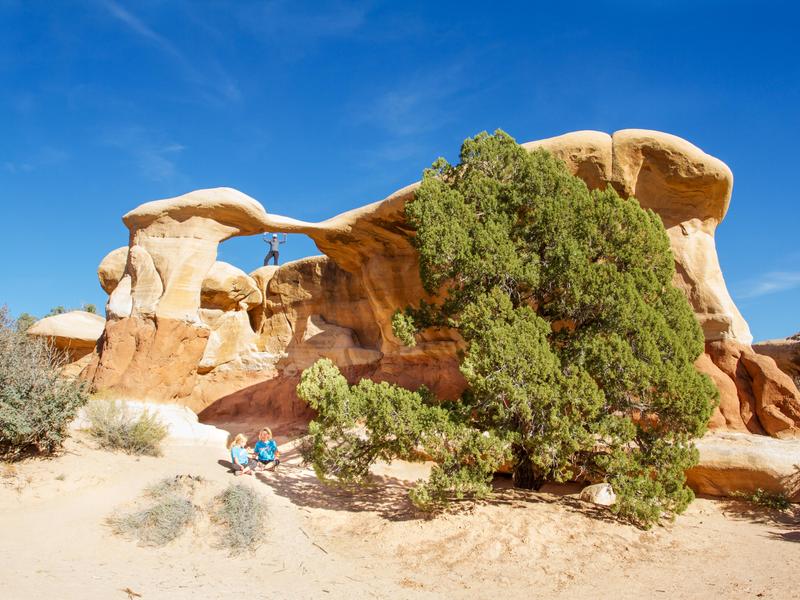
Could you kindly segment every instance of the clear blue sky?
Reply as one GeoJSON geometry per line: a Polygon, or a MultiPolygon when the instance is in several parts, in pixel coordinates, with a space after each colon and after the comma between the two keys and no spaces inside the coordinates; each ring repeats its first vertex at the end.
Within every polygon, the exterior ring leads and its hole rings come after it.
{"type": "MultiPolygon", "coordinates": [[[[105,304],[95,271],[104,253],[128,242],[121,215],[143,202],[206,187],[233,186],[261,201],[268,211],[314,221],[381,198],[415,179],[436,156],[456,157],[462,139],[483,130],[503,129],[522,142],[582,129],[650,128],[678,134],[725,161],[736,175],[731,209],[717,233],[717,246],[728,286],[758,340],[800,331],[800,214],[797,177],[800,134],[800,16],[793,3],[717,1],[607,2],[512,2],[460,2],[236,2],[85,0],[39,2],[0,0],[0,300],[15,314],[26,311],[41,315],[54,305],[105,304]]],[[[258,238],[237,238],[222,245],[219,257],[248,271],[261,264],[265,247],[258,238]]],[[[309,239],[293,236],[281,258],[290,259],[317,252],[309,239]]]]}

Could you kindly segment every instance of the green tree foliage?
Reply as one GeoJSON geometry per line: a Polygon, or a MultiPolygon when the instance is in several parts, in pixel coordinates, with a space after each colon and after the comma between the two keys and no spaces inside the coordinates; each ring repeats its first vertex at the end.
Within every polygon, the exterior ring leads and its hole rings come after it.
{"type": "Polygon", "coordinates": [[[10,320],[6,307],[1,307],[0,312],[0,458],[13,459],[34,452],[49,453],[58,449],[66,438],[68,425],[79,409],[87,400],[87,394],[82,383],[60,377],[60,370],[63,365],[63,357],[47,342],[27,336],[10,320]]]}
{"type": "MultiPolygon", "coordinates": [[[[508,447],[516,486],[536,489],[545,482],[578,479],[607,480],[619,495],[614,510],[642,525],[683,510],[693,497],[682,473],[697,461],[691,439],[704,433],[717,393],[711,381],[692,365],[703,349],[703,335],[683,294],[671,285],[675,265],[661,220],[634,199],[621,199],[613,189],[590,191],[582,180],[569,174],[565,164],[542,149],[528,153],[501,131],[465,140],[457,166],[440,159],[425,174],[414,200],[406,206],[406,219],[415,229],[424,289],[442,301],[397,312],[393,320],[396,336],[409,345],[423,328],[442,325],[456,328],[468,344],[460,366],[469,386],[456,409],[440,406],[445,421],[453,410],[462,416],[458,423],[508,447]]],[[[328,456],[331,426],[344,406],[349,406],[348,427],[365,420],[364,400],[320,404],[314,437],[319,445],[316,465],[329,474],[322,457],[328,456]]],[[[366,449],[381,441],[362,441],[361,455],[374,459],[403,455],[408,443],[393,431],[383,437],[397,443],[383,456],[366,449]]],[[[424,440],[430,424],[414,405],[406,421],[415,441],[424,440]]],[[[496,452],[485,456],[462,454],[460,464],[483,473],[495,466],[496,452]]],[[[370,387],[370,405],[391,404],[403,392],[389,386],[377,391],[370,387]]],[[[452,481],[441,481],[426,490],[441,499],[448,495],[452,481]]],[[[354,455],[346,449],[335,461],[344,470],[354,455]]]]}
{"type": "Polygon", "coordinates": [[[437,462],[430,479],[419,484],[412,496],[419,505],[429,507],[453,498],[462,498],[466,495],[482,497],[488,493],[492,475],[507,457],[507,451],[496,437],[482,435],[469,421],[467,412],[459,405],[437,405],[435,400],[424,388],[415,392],[383,382],[378,383],[365,379],[351,387],[330,359],[322,359],[304,371],[297,389],[298,395],[319,413],[309,426],[310,440],[304,449],[304,455],[322,480],[350,484],[362,484],[368,481],[369,467],[378,460],[389,461],[396,458],[411,460],[427,454],[437,462]]]}
{"type": "Polygon", "coordinates": [[[47,317],[62,314],[73,311],[78,310],[88,312],[93,314],[97,314],[97,309],[96,305],[89,303],[83,303],[80,307],[76,308],[66,308],[62,305],[54,306],[45,317],[47,317]]]}
{"type": "MultiPolygon", "coordinates": [[[[58,315],[77,310],[88,312],[93,314],[97,314],[97,309],[96,305],[89,303],[84,303],[78,308],[66,308],[62,305],[59,305],[52,308],[43,318],[58,315]]],[[[18,332],[26,332],[39,318],[27,312],[23,312],[17,317],[15,326],[18,332]]]]}
{"type": "Polygon", "coordinates": [[[21,333],[25,333],[38,319],[33,315],[29,313],[25,312],[19,315],[16,320],[15,324],[15,328],[17,332],[21,333]]]}

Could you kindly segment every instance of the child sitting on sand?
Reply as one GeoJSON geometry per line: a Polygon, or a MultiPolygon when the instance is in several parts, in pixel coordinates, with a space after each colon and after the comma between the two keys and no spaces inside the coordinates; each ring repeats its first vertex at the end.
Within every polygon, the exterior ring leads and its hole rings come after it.
{"type": "Polygon", "coordinates": [[[240,433],[234,439],[231,448],[231,459],[233,466],[234,474],[237,476],[245,474],[254,474],[248,465],[249,461],[248,453],[246,448],[247,438],[245,435],[240,433]]]}
{"type": "Polygon", "coordinates": [[[259,439],[255,445],[255,455],[260,467],[265,468],[270,462],[274,463],[273,471],[279,466],[280,462],[279,458],[280,452],[278,451],[276,442],[272,437],[272,432],[267,426],[259,432],[259,439]]]}

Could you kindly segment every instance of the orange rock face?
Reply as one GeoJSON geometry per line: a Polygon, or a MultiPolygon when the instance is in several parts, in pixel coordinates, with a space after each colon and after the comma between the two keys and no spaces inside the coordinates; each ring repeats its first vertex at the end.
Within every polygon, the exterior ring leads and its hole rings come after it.
{"type": "MultiPolygon", "coordinates": [[[[130,231],[129,250],[119,249],[102,261],[99,278],[110,295],[107,310],[109,318],[91,365],[82,374],[97,388],[110,389],[130,398],[184,403],[209,420],[304,420],[310,416],[293,391],[301,371],[320,357],[332,358],[353,382],[361,377],[394,382],[413,389],[425,384],[442,398],[457,398],[464,388],[457,357],[464,344],[456,332],[445,329],[428,331],[414,348],[403,347],[392,333],[391,318],[396,310],[426,298],[419,276],[417,256],[403,215],[404,205],[414,197],[415,183],[379,201],[315,224],[267,213],[256,200],[229,188],[200,190],[175,198],[146,203],[123,217],[130,231]],[[249,275],[216,260],[218,242],[233,236],[266,232],[306,233],[326,255],[258,269],[249,275]]],[[[725,164],[676,136],[643,130],[624,130],[611,135],[599,132],[579,132],[523,145],[550,149],[592,188],[611,186],[661,215],[670,238],[677,269],[675,284],[685,292],[705,333],[708,348],[696,365],[716,382],[722,400],[710,424],[713,428],[786,437],[798,435],[800,398],[794,385],[770,360],[751,351],[749,328],[730,298],[718,263],[713,236],[729,205],[733,177],[725,164]]]]}
{"type": "MultiPolygon", "coordinates": [[[[791,378],[780,370],[773,359],[758,354],[749,346],[732,341],[714,341],[706,343],[706,355],[713,363],[734,385],[739,400],[739,415],[747,430],[753,433],[770,435],[776,437],[800,437],[800,395],[791,378]]],[[[723,380],[718,385],[721,397],[720,410],[726,409],[729,415],[733,413],[734,401],[730,385],[723,380]]],[[[725,425],[724,429],[737,430],[737,428],[725,425]]],[[[717,383],[718,377],[711,376],[717,383]]],[[[712,429],[716,425],[712,420],[712,429]]]]}
{"type": "Polygon", "coordinates": [[[111,390],[122,398],[159,402],[183,402],[190,398],[196,382],[198,366],[208,340],[209,330],[200,326],[173,319],[154,319],[134,317],[129,317],[118,320],[109,320],[99,344],[100,349],[94,361],[84,372],[84,377],[91,381],[96,390],[111,390]]]}

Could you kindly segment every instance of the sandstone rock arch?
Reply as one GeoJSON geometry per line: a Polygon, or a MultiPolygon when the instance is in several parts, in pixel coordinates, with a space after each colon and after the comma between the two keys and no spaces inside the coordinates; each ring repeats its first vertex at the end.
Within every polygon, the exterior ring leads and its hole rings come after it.
{"type": "MultiPolygon", "coordinates": [[[[109,295],[108,319],[94,359],[83,375],[98,388],[110,388],[132,399],[180,402],[207,416],[248,417],[245,413],[307,419],[307,410],[296,403],[293,388],[300,370],[322,356],[333,358],[353,379],[365,376],[413,387],[425,384],[443,397],[457,397],[463,387],[456,356],[461,340],[450,330],[429,331],[415,348],[405,348],[393,337],[390,320],[394,310],[426,297],[418,275],[417,258],[402,211],[419,184],[412,184],[381,200],[314,224],[267,213],[255,199],[230,188],[199,190],[174,198],[145,203],[122,217],[130,232],[129,245],[111,252],[103,261],[97,274],[109,295]],[[311,237],[325,256],[308,258],[275,267],[263,267],[248,274],[216,260],[218,243],[233,236],[267,232],[303,233],[311,237]]],[[[711,426],[736,431],[792,436],[800,433],[800,395],[768,358],[753,355],[749,329],[727,291],[716,254],[713,233],[729,208],[733,179],[728,166],[688,142],[668,134],[643,130],[622,130],[611,135],[592,131],[577,132],[522,145],[529,149],[544,147],[558,156],[591,187],[611,186],[662,216],[678,266],[675,284],[685,292],[706,335],[707,350],[697,367],[711,375],[723,397],[711,426]]]]}

